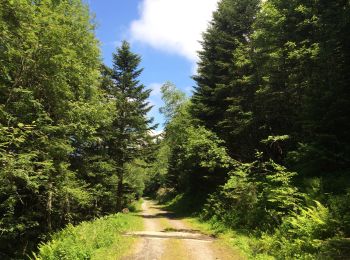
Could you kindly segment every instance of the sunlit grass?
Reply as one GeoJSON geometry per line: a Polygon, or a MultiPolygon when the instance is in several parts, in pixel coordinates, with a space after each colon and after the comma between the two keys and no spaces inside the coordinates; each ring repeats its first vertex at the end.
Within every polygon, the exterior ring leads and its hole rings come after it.
{"type": "Polygon", "coordinates": [[[118,213],[113,215],[108,216],[89,222],[83,222],[76,226],[69,225],[61,231],[53,235],[51,240],[48,242],[39,246],[39,252],[34,257],[34,259],[40,260],[89,259],[102,259],[106,260],[113,259],[118,259],[129,251],[136,239],[128,236],[123,236],[123,232],[130,231],[142,230],[142,218],[133,213],[124,214],[118,213]]]}

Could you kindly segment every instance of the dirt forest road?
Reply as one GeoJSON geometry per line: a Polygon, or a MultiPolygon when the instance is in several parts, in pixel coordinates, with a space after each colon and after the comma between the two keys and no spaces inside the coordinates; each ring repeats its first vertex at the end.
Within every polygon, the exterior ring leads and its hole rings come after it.
{"type": "Polygon", "coordinates": [[[163,210],[152,201],[145,200],[142,206],[141,216],[144,221],[144,230],[126,234],[130,236],[141,237],[131,252],[122,260],[182,260],[186,259],[195,260],[211,260],[215,259],[226,260],[239,260],[244,259],[230,249],[226,248],[215,239],[190,228],[183,220],[177,218],[171,213],[163,210]]]}

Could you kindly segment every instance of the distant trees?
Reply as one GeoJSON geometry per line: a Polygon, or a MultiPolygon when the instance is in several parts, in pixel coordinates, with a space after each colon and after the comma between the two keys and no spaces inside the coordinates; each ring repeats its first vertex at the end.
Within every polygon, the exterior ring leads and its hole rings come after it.
{"type": "Polygon", "coordinates": [[[218,183],[222,183],[224,175],[216,174],[226,168],[230,165],[231,159],[227,156],[226,149],[222,147],[223,141],[210,131],[202,127],[197,127],[190,113],[191,102],[185,98],[185,94],[178,89],[172,83],[166,83],[161,88],[164,105],[160,110],[161,112],[165,111],[170,115],[169,120],[165,127],[165,131],[164,138],[161,143],[162,157],[158,158],[158,162],[165,162],[166,168],[163,187],[173,188],[178,192],[189,192],[195,196],[200,196],[214,190],[218,183]],[[164,157],[166,151],[166,160],[164,157]]]}
{"type": "Polygon", "coordinates": [[[166,120],[166,122],[169,122],[176,114],[181,106],[185,101],[186,100],[186,96],[183,92],[176,88],[174,84],[170,82],[166,82],[161,86],[162,99],[165,104],[164,106],[159,109],[159,112],[163,114],[166,120]]]}

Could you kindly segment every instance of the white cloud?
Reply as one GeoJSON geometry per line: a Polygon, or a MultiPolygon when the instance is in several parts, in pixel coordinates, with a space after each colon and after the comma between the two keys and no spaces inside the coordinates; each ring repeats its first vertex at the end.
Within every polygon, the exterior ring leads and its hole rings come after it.
{"type": "Polygon", "coordinates": [[[151,89],[152,91],[150,95],[152,97],[160,97],[161,95],[161,88],[163,84],[161,83],[151,83],[150,85],[149,83],[148,89],[151,89]]]}
{"type": "Polygon", "coordinates": [[[140,18],[132,22],[130,28],[131,40],[146,43],[157,49],[174,53],[179,54],[194,62],[197,61],[197,52],[201,47],[199,42],[202,38],[202,33],[207,29],[208,23],[212,17],[212,12],[216,9],[218,0],[143,0],[140,6],[140,18]]]}

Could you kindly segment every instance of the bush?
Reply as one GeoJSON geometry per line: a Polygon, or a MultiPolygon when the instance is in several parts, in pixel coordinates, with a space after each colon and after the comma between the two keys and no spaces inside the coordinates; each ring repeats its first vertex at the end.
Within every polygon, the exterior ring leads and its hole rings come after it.
{"type": "Polygon", "coordinates": [[[330,228],[332,225],[331,217],[328,209],[320,203],[316,201],[314,206],[303,208],[301,208],[299,213],[294,213],[289,217],[285,218],[281,226],[278,228],[273,236],[266,235],[263,237],[266,243],[270,245],[269,251],[279,259],[317,259],[321,258],[321,254],[323,255],[322,259],[325,259],[326,239],[330,237],[334,236],[334,231],[330,228]]]}
{"type": "Polygon", "coordinates": [[[266,231],[273,231],[275,227],[281,224],[284,217],[297,209],[299,204],[303,201],[303,195],[292,185],[291,181],[295,173],[289,171],[284,167],[271,160],[267,161],[261,161],[262,154],[258,153],[256,161],[249,163],[239,165],[230,173],[228,181],[214,194],[210,196],[204,209],[202,215],[203,219],[208,219],[214,216],[231,228],[243,228],[252,229],[259,228],[266,231]]]}
{"type": "Polygon", "coordinates": [[[336,222],[336,227],[335,227],[339,233],[346,237],[350,237],[350,188],[345,195],[333,196],[329,199],[329,202],[332,215],[336,222]]]}

